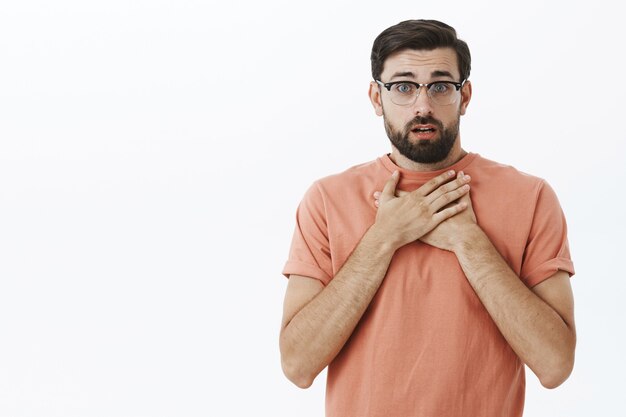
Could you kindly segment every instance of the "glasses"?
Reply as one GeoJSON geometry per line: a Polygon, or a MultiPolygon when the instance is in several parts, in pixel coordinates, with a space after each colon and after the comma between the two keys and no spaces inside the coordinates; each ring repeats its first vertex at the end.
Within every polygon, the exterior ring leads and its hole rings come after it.
{"type": "Polygon", "coordinates": [[[453,104],[457,99],[459,95],[457,93],[464,84],[466,79],[459,83],[450,81],[439,81],[428,83],[419,83],[408,81],[400,81],[384,83],[379,80],[374,80],[380,85],[386,88],[390,93],[391,100],[395,105],[406,106],[411,105],[415,103],[420,93],[422,87],[426,87],[428,96],[433,103],[443,106],[453,104]]]}

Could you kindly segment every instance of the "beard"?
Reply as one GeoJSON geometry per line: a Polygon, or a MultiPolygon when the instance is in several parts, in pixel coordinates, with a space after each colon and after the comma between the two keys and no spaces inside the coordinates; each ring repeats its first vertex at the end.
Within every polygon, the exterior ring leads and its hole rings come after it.
{"type": "Polygon", "coordinates": [[[403,156],[417,163],[436,163],[445,159],[449,154],[456,140],[459,131],[460,113],[457,117],[456,121],[448,128],[444,128],[443,123],[431,116],[423,117],[418,116],[404,126],[402,131],[395,131],[386,118],[383,113],[385,130],[391,142],[403,156]],[[431,140],[423,140],[411,141],[409,136],[412,132],[412,128],[419,124],[431,124],[436,126],[439,133],[439,137],[431,140]]]}

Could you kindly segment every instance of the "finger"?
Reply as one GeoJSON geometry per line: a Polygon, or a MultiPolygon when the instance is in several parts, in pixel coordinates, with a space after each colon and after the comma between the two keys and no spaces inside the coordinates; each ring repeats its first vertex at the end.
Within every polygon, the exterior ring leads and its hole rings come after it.
{"type": "MultiPolygon", "coordinates": [[[[426,201],[430,204],[437,200],[443,196],[462,187],[467,184],[471,181],[471,177],[468,175],[461,176],[457,176],[457,178],[441,186],[426,197],[426,201]]],[[[449,203],[457,198],[450,198],[454,196],[447,197],[449,203]]]]}
{"type": "Polygon", "coordinates": [[[396,169],[392,175],[386,182],[382,192],[379,199],[380,203],[384,203],[394,198],[395,198],[395,189],[397,185],[399,178],[399,173],[396,169]]]}
{"type": "Polygon", "coordinates": [[[464,193],[464,194],[459,200],[459,201],[469,203],[467,204],[471,204],[470,195],[469,191],[468,193],[464,193]]]}
{"type": "MultiPolygon", "coordinates": [[[[460,199],[465,195],[469,193],[470,187],[467,183],[458,188],[449,192],[443,194],[430,203],[433,210],[437,211],[451,203],[460,199]]],[[[468,204],[465,201],[464,204],[468,204]]]]}
{"type": "Polygon", "coordinates": [[[446,208],[445,208],[438,212],[434,214],[432,218],[436,225],[453,216],[465,210],[468,206],[466,202],[460,202],[457,204],[453,204],[446,208]]]}
{"type": "Polygon", "coordinates": [[[468,192],[468,193],[464,195],[459,199],[459,203],[461,203],[466,204],[468,209],[471,213],[471,216],[474,222],[478,222],[473,208],[473,204],[471,198],[471,192],[468,192]]]}
{"type": "Polygon", "coordinates": [[[416,190],[424,196],[426,196],[454,177],[456,171],[450,170],[444,173],[437,176],[430,180],[426,183],[416,190]]]}
{"type": "MultiPolygon", "coordinates": [[[[395,192],[395,196],[397,197],[401,197],[410,194],[410,192],[405,191],[397,189],[395,192]]],[[[380,191],[375,191],[373,194],[373,196],[377,201],[380,197],[381,193],[380,191]]]]}
{"type": "Polygon", "coordinates": [[[473,205],[471,197],[471,189],[470,192],[469,192],[465,194],[459,199],[459,203],[463,203],[466,204],[471,213],[471,216],[475,223],[477,221],[473,207],[473,205]]]}

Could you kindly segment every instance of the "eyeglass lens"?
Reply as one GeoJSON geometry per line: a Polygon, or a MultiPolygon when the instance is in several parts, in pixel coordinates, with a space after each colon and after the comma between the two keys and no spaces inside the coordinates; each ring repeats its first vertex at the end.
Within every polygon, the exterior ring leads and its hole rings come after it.
{"type": "MultiPolygon", "coordinates": [[[[442,105],[448,105],[454,103],[458,96],[457,91],[453,84],[443,83],[433,83],[427,91],[428,96],[435,104],[442,105]]],[[[392,86],[390,92],[392,102],[398,105],[409,105],[414,103],[421,91],[421,87],[418,88],[416,85],[408,83],[399,83],[392,86]]]]}

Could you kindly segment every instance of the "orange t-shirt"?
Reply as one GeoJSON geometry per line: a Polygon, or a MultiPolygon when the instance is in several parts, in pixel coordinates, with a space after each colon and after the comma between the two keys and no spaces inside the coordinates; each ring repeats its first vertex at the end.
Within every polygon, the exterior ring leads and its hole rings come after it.
{"type": "MultiPolygon", "coordinates": [[[[350,338],[328,368],[326,396],[326,416],[331,417],[457,417],[522,417],[525,389],[524,365],[503,337],[467,280],[454,254],[417,241],[401,248],[395,253],[382,284],[350,338]]],[[[471,176],[471,199],[478,223],[511,268],[529,288],[562,270],[574,274],[567,241],[566,222],[555,193],[545,181],[470,153],[448,169],[462,170],[471,176]]],[[[383,189],[384,183],[397,168],[401,173],[398,189],[411,191],[445,171],[415,172],[399,168],[385,155],[374,161],[353,167],[342,173],[317,180],[306,193],[297,211],[297,221],[289,258],[283,271],[284,275],[296,274],[316,278],[326,286],[340,269],[375,218],[374,191],[383,189]]]]}

